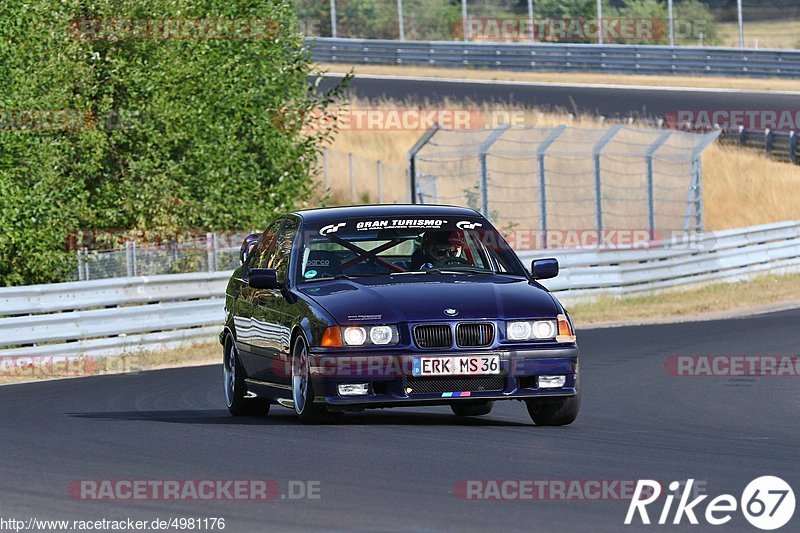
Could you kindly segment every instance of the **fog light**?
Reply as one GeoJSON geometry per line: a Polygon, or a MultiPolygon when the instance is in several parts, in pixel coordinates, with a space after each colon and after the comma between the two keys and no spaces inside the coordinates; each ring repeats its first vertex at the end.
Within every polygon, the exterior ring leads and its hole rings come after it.
{"type": "Polygon", "coordinates": [[[566,376],[562,375],[541,375],[538,379],[538,383],[540,388],[559,388],[564,387],[566,380],[566,376]]]}
{"type": "Polygon", "coordinates": [[[337,388],[339,395],[344,396],[353,396],[364,395],[368,394],[369,384],[339,384],[337,388]]]}

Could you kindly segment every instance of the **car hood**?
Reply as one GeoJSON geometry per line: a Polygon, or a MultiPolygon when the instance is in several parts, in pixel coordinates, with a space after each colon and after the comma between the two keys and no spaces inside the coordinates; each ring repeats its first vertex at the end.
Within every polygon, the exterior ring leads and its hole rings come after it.
{"type": "Polygon", "coordinates": [[[318,303],[340,324],[346,324],[362,322],[384,323],[476,319],[554,317],[559,311],[554,300],[547,291],[523,279],[508,278],[501,276],[439,276],[425,275],[395,279],[390,282],[385,278],[370,278],[324,281],[300,287],[300,292],[318,303]],[[455,309],[459,313],[453,317],[446,315],[444,309],[455,309]]]}

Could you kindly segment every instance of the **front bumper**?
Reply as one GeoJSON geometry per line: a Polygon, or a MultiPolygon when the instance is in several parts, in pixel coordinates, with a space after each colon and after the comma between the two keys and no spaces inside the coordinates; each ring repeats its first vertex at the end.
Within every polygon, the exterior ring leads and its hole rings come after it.
{"type": "Polygon", "coordinates": [[[374,353],[310,354],[311,376],[315,393],[315,401],[344,408],[406,406],[448,404],[458,401],[522,399],[541,397],[566,397],[576,395],[578,388],[578,349],[575,345],[557,348],[522,350],[498,350],[475,352],[408,353],[398,354],[374,353]],[[423,378],[411,376],[412,358],[421,356],[428,357],[462,355],[500,355],[500,375],[457,376],[423,378]],[[368,394],[357,396],[340,396],[336,385],[369,383],[368,394]],[[541,375],[566,375],[565,386],[558,388],[540,388],[537,378],[541,375]],[[449,390],[460,387],[464,390],[449,390]]]}

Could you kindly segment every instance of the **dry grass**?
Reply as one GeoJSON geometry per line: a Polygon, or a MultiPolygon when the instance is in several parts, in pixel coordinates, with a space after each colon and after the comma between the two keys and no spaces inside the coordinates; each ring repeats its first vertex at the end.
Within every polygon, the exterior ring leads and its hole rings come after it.
{"type": "Polygon", "coordinates": [[[162,351],[146,351],[136,352],[116,357],[91,358],[83,357],[34,357],[3,361],[0,377],[0,384],[111,374],[130,373],[139,371],[219,363],[222,357],[220,343],[215,340],[206,342],[194,343],[177,349],[162,351]]]}
{"type": "MultiPolygon", "coordinates": [[[[800,203],[800,166],[774,161],[755,150],[714,144],[703,153],[703,186],[706,230],[711,231],[799,218],[797,207],[800,203]]],[[[347,153],[354,153],[356,188],[355,203],[376,201],[375,160],[383,161],[384,202],[403,201],[407,198],[406,160],[408,151],[421,134],[420,130],[342,130],[331,147],[329,159],[329,186],[334,198],[332,203],[351,203],[347,153]]],[[[413,108],[479,109],[486,117],[497,111],[513,112],[515,118],[523,117],[524,124],[550,126],[567,123],[582,127],[598,127],[603,125],[594,117],[570,117],[567,112],[541,113],[534,109],[465,104],[446,101],[432,106],[385,101],[376,104],[355,100],[349,106],[354,109],[373,107],[384,109],[413,108]]]]}
{"type": "Polygon", "coordinates": [[[669,76],[614,74],[536,72],[519,72],[492,70],[462,69],[377,65],[320,64],[320,69],[334,73],[345,73],[352,69],[358,74],[389,75],[440,78],[451,78],[485,80],[501,80],[519,82],[540,82],[570,84],[590,84],[635,85],[660,87],[664,86],[679,87],[736,89],[760,91],[800,91],[800,85],[796,80],[776,78],[762,78],[756,79],[707,76],[669,76]]]}
{"type": "Polygon", "coordinates": [[[746,312],[766,311],[782,304],[796,304],[800,289],[800,274],[779,276],[763,276],[740,282],[711,284],[698,288],[669,291],[651,295],[623,298],[603,297],[589,303],[580,303],[569,306],[577,327],[608,323],[629,323],[670,320],[674,321],[704,318],[720,318],[746,312]]]}
{"type": "MultiPolygon", "coordinates": [[[[744,28],[745,46],[749,47],[768,48],[800,48],[800,19],[793,19],[744,22],[744,28]]],[[[737,47],[739,43],[738,34],[738,24],[734,22],[718,24],[718,27],[722,38],[721,45],[737,47]]]]}

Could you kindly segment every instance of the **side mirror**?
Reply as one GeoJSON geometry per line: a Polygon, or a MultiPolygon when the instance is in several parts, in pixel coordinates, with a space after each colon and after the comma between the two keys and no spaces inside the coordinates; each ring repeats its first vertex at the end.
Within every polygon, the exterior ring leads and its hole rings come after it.
{"type": "Polygon", "coordinates": [[[257,233],[254,233],[247,236],[244,240],[240,248],[240,263],[243,265],[247,257],[255,246],[261,234],[257,233]]]}
{"type": "Polygon", "coordinates": [[[250,287],[257,289],[279,289],[280,287],[277,277],[277,273],[275,269],[270,269],[254,268],[249,270],[248,277],[248,283],[250,287]]]}
{"type": "Polygon", "coordinates": [[[547,279],[556,277],[559,272],[559,267],[557,259],[553,258],[547,258],[543,259],[532,260],[531,271],[533,279],[547,279]]]}

